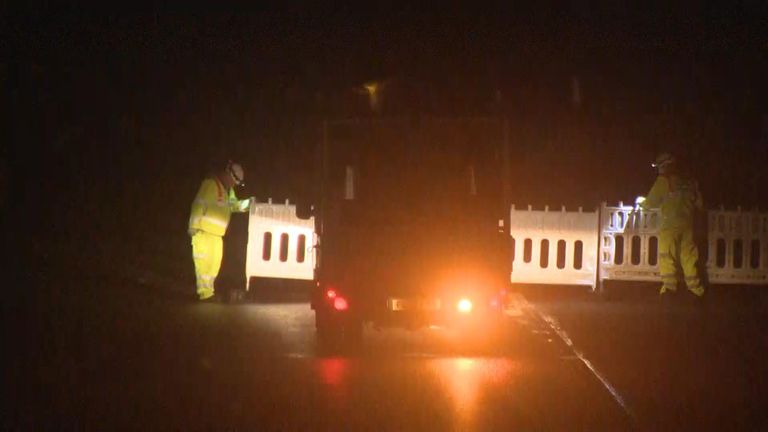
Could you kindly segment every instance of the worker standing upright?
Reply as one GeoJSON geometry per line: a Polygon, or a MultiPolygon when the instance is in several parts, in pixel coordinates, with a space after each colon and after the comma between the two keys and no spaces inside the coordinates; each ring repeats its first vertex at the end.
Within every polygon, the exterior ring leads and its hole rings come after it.
{"type": "Polygon", "coordinates": [[[222,237],[225,235],[232,212],[247,212],[250,206],[250,199],[239,200],[234,191],[234,186],[243,185],[244,175],[243,167],[230,161],[224,169],[204,179],[192,204],[188,228],[191,239],[192,249],[196,275],[196,288],[199,301],[211,301],[215,299],[214,295],[215,291],[214,283],[219,271],[223,254],[223,244],[222,237]]]}
{"type": "Polygon", "coordinates": [[[647,197],[639,197],[637,204],[643,209],[660,208],[661,220],[659,238],[659,264],[662,283],[660,294],[662,298],[676,292],[678,268],[682,270],[688,290],[699,299],[704,295],[704,289],[697,268],[699,254],[694,238],[694,221],[696,211],[702,208],[702,198],[696,181],[681,174],[674,156],[666,152],[658,155],[652,166],[658,169],[658,176],[647,197]]]}

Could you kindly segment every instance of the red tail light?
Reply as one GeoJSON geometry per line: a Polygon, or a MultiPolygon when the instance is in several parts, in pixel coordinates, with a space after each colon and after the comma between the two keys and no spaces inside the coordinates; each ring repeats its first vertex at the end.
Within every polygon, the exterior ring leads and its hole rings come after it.
{"type": "Polygon", "coordinates": [[[342,297],[335,297],[333,304],[334,308],[339,311],[344,311],[348,309],[348,303],[346,299],[342,297]]]}
{"type": "Polygon", "coordinates": [[[337,294],[335,290],[331,289],[327,289],[326,294],[327,298],[332,299],[336,298],[337,294]]]}

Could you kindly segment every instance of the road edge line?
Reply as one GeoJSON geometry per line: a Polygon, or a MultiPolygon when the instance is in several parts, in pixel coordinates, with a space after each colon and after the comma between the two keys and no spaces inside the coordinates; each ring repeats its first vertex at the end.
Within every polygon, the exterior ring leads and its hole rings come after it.
{"type": "Polygon", "coordinates": [[[540,310],[529,302],[521,295],[517,300],[523,304],[526,309],[533,310],[537,316],[549,326],[552,331],[556,333],[559,337],[579,360],[585,365],[610,394],[614,400],[622,409],[629,419],[633,429],[637,430],[638,423],[637,418],[617,389],[610,383],[603,373],[599,371],[585,355],[579,350],[575,346],[572,340],[566,332],[560,326],[556,318],[540,310]]]}

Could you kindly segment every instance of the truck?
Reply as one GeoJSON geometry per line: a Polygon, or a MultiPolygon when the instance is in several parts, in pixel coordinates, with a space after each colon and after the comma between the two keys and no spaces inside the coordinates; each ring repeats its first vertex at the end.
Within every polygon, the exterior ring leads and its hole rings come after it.
{"type": "Polygon", "coordinates": [[[414,329],[430,326],[445,326],[466,331],[490,331],[502,316],[510,281],[511,258],[508,225],[509,214],[508,125],[506,119],[494,117],[451,118],[422,116],[417,118],[365,118],[324,121],[316,159],[314,200],[311,211],[317,236],[315,274],[311,297],[318,340],[360,342],[366,322],[378,328],[399,327],[414,329]]]}

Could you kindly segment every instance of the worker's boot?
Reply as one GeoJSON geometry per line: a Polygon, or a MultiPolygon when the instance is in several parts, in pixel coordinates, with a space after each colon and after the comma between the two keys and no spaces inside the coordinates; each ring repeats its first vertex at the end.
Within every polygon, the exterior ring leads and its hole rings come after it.
{"type": "Polygon", "coordinates": [[[198,303],[219,303],[220,301],[219,296],[215,293],[211,295],[203,298],[198,298],[198,303]]]}
{"type": "Polygon", "coordinates": [[[704,307],[708,302],[708,295],[705,295],[705,291],[703,289],[697,290],[691,290],[689,289],[686,296],[686,303],[689,303],[698,307],[704,307]]]}
{"type": "Polygon", "coordinates": [[[668,305],[675,301],[677,297],[677,293],[676,289],[672,289],[663,285],[659,292],[659,299],[662,304],[666,304],[668,305]]]}

